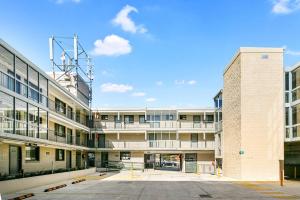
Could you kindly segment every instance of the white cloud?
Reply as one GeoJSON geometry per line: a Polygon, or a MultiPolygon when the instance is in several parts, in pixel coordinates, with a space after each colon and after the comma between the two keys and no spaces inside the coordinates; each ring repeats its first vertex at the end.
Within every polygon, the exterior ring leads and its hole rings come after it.
{"type": "Polygon", "coordinates": [[[189,85],[195,85],[197,82],[198,81],[192,80],[191,80],[187,82],[189,85]]]}
{"type": "Polygon", "coordinates": [[[132,49],[132,48],[128,40],[125,39],[116,35],[112,34],[105,37],[103,40],[99,39],[94,42],[94,48],[92,52],[93,55],[98,56],[117,56],[131,53],[132,49]]]}
{"type": "Polygon", "coordinates": [[[131,85],[123,84],[107,83],[105,83],[101,85],[101,91],[104,92],[122,93],[125,93],[134,89],[133,88],[131,85]]]}
{"type": "Polygon", "coordinates": [[[69,2],[74,3],[79,3],[82,1],[80,0],[56,0],[55,3],[57,4],[61,4],[69,2]]]}
{"type": "Polygon", "coordinates": [[[158,99],[152,97],[151,98],[147,98],[146,101],[147,102],[154,102],[158,99]]]}
{"type": "Polygon", "coordinates": [[[185,84],[185,80],[175,80],[175,84],[177,85],[181,85],[185,84]]]}
{"type": "Polygon", "coordinates": [[[156,85],[160,86],[164,84],[163,83],[162,81],[158,81],[157,80],[156,85]]]}
{"type": "Polygon", "coordinates": [[[194,85],[198,82],[195,80],[176,80],[174,81],[175,85],[185,85],[186,84],[190,85],[194,85]]]}
{"type": "Polygon", "coordinates": [[[300,9],[300,1],[298,0],[273,0],[273,5],[272,12],[276,14],[288,14],[300,9]]]}
{"type": "Polygon", "coordinates": [[[131,94],[133,95],[131,96],[138,97],[142,97],[146,95],[146,93],[142,92],[136,92],[131,94]]]}
{"type": "Polygon", "coordinates": [[[127,32],[136,33],[146,33],[147,31],[147,29],[142,25],[136,25],[134,21],[129,17],[129,14],[132,12],[138,13],[138,10],[134,7],[129,5],[125,5],[127,6],[123,7],[112,21],[114,25],[121,26],[122,29],[127,32]]]}

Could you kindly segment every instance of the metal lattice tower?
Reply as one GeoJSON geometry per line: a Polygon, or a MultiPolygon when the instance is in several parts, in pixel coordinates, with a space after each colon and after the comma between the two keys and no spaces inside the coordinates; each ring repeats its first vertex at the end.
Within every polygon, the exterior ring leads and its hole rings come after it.
{"type": "MultiPolygon", "coordinates": [[[[65,37],[53,36],[49,38],[49,54],[52,67],[52,76],[57,82],[61,82],[66,79],[66,78],[70,80],[75,79],[74,82],[75,90],[77,90],[79,86],[83,84],[88,87],[88,92],[89,116],[89,127],[91,124],[92,118],[92,114],[91,110],[92,106],[92,87],[94,67],[92,60],[79,41],[78,37],[76,34],[72,37],[65,37]]],[[[66,88],[74,86],[70,84],[71,85],[66,85],[66,88]]]]}

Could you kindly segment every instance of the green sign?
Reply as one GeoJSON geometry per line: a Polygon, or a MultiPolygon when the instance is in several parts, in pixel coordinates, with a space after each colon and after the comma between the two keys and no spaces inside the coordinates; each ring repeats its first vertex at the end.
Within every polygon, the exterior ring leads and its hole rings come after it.
{"type": "Polygon", "coordinates": [[[241,149],[239,152],[240,155],[243,155],[244,153],[243,149],[242,151],[241,149]]]}

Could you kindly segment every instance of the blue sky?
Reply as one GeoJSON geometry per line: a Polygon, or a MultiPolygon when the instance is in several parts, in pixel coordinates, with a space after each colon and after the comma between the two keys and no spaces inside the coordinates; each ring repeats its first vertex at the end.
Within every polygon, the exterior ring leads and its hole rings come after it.
{"type": "Polygon", "coordinates": [[[300,3],[296,0],[245,0],[241,1],[231,0],[183,0],[179,1],[151,0],[122,1],[118,0],[101,1],[85,0],[60,0],[6,1],[2,0],[0,4],[0,37],[10,44],[44,70],[50,71],[50,62],[48,56],[48,39],[51,35],[70,36],[77,32],[82,44],[92,55],[95,66],[94,96],[93,107],[147,107],[205,107],[213,105],[212,98],[222,86],[222,74],[225,67],[240,46],[286,47],[285,66],[293,65],[300,60],[300,3]]]}

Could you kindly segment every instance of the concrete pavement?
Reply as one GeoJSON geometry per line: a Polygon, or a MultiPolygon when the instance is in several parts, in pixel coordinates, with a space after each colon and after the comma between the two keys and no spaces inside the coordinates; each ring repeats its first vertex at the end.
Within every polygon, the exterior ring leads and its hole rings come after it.
{"type": "Polygon", "coordinates": [[[139,171],[122,171],[121,173],[113,174],[109,174],[105,177],[102,177],[98,174],[82,177],[87,179],[86,181],[72,185],[70,180],[48,186],[43,186],[24,191],[21,191],[15,194],[3,195],[4,199],[11,198],[23,194],[32,192],[36,195],[28,199],[50,200],[55,199],[74,200],[79,199],[120,200],[118,199],[131,200],[158,200],[169,199],[173,200],[204,199],[300,199],[300,195],[298,190],[300,183],[289,183],[289,185],[282,188],[276,183],[262,182],[238,182],[222,177],[221,178],[210,175],[203,175],[189,174],[178,172],[154,171],[143,172],[139,171]],[[56,185],[64,183],[68,186],[48,193],[43,192],[45,188],[56,185]]]}

